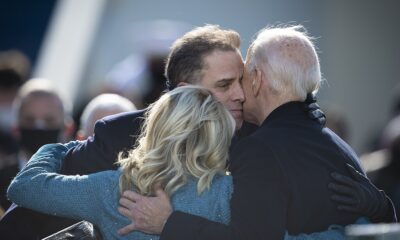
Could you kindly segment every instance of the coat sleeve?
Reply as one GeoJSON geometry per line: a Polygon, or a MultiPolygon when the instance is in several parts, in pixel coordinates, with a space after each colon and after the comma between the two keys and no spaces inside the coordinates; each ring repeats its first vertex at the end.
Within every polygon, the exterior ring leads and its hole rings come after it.
{"type": "Polygon", "coordinates": [[[68,148],[61,144],[48,144],[39,149],[37,153],[33,155],[31,159],[23,169],[17,175],[9,186],[7,194],[11,200],[20,206],[28,208],[48,214],[76,219],[84,219],[97,224],[101,215],[98,210],[102,204],[100,195],[108,188],[99,187],[104,177],[104,173],[81,176],[69,176],[61,175],[56,173],[60,166],[61,161],[68,148]]]}
{"type": "Polygon", "coordinates": [[[113,145],[109,144],[112,135],[108,134],[108,127],[105,121],[100,120],[96,122],[94,131],[94,135],[90,137],[74,148],[68,151],[63,161],[62,166],[60,172],[67,175],[78,174],[88,174],[101,171],[107,170],[116,169],[117,165],[114,165],[117,155],[113,149],[113,145]]]}
{"type": "Polygon", "coordinates": [[[61,173],[68,175],[77,174],[88,174],[101,171],[117,169],[117,165],[115,165],[119,152],[128,150],[132,148],[140,131],[143,120],[144,109],[139,111],[119,114],[106,117],[96,122],[94,130],[94,135],[68,152],[62,164],[61,173]]]}

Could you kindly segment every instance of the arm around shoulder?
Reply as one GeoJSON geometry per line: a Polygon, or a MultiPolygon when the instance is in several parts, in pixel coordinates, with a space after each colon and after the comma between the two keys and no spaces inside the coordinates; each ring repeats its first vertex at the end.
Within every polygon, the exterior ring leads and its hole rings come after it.
{"type": "Polygon", "coordinates": [[[24,205],[30,196],[29,192],[36,192],[32,188],[31,184],[35,181],[35,177],[41,174],[56,172],[60,169],[62,160],[69,148],[75,147],[73,146],[77,144],[77,142],[72,142],[65,146],[61,144],[49,144],[45,145],[38,150],[31,158],[25,166],[17,175],[13,180],[8,188],[7,193],[8,198],[19,205],[24,205]]]}

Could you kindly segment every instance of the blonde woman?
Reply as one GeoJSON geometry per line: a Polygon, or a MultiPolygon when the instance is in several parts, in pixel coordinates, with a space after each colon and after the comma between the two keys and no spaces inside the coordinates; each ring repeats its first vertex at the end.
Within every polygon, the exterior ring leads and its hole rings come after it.
{"type": "Polygon", "coordinates": [[[64,176],[56,173],[66,152],[78,143],[74,142],[65,145],[59,144],[49,144],[41,148],[12,182],[8,190],[8,197],[18,205],[49,214],[89,221],[99,227],[104,239],[158,239],[158,237],[139,232],[135,232],[123,237],[117,234],[118,229],[129,224],[129,220],[119,214],[117,210],[120,193],[128,189],[133,189],[145,195],[151,196],[155,185],[160,185],[171,198],[173,208],[223,223],[228,223],[230,218],[229,201],[232,191],[232,178],[225,175],[225,167],[228,156],[228,150],[235,127],[234,120],[222,104],[214,100],[209,91],[199,87],[189,86],[178,88],[164,95],[150,107],[137,145],[127,154],[120,154],[118,162],[120,166],[119,171],[108,171],[82,176],[64,176]]]}

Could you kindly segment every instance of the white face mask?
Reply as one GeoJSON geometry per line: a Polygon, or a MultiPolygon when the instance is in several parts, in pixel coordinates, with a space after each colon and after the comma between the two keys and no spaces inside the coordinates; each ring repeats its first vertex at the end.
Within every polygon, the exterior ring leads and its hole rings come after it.
{"type": "Polygon", "coordinates": [[[15,123],[16,119],[15,115],[11,106],[6,106],[0,105],[0,128],[5,130],[6,132],[10,132],[11,130],[12,125],[15,123]]]}

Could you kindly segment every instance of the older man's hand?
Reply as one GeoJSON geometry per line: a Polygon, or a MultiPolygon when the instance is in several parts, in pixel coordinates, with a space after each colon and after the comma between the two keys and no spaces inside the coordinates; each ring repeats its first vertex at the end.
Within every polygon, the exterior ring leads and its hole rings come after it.
{"type": "Polygon", "coordinates": [[[172,207],[168,196],[162,189],[158,189],[155,191],[156,195],[155,197],[145,197],[139,194],[132,191],[125,191],[122,196],[119,202],[121,206],[118,209],[119,213],[128,218],[132,221],[132,223],[118,230],[118,234],[125,235],[131,232],[136,230],[144,232],[150,234],[161,234],[163,228],[168,218],[172,212],[172,207]]]}

